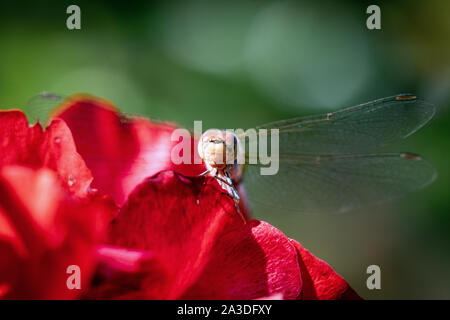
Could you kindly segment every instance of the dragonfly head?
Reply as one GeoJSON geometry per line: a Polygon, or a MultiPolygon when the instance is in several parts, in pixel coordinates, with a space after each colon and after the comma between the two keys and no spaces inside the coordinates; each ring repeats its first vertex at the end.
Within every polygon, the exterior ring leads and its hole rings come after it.
{"type": "Polygon", "coordinates": [[[239,140],[233,132],[229,131],[224,131],[216,129],[210,129],[203,133],[198,144],[198,151],[200,156],[205,162],[208,167],[222,169],[229,165],[235,165],[237,162],[238,154],[242,152],[239,140]]]}

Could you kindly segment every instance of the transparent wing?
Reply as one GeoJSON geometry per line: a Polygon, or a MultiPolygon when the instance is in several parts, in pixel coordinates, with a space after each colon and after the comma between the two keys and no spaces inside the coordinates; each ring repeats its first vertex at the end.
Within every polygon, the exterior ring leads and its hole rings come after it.
{"type": "Polygon", "coordinates": [[[44,92],[35,96],[28,100],[27,104],[25,105],[25,109],[28,119],[32,123],[38,119],[41,123],[45,123],[49,116],[51,111],[53,110],[67,98],[65,96],[53,93],[44,92]]]}
{"type": "Polygon", "coordinates": [[[250,200],[270,206],[303,213],[338,212],[344,212],[371,203],[378,203],[393,199],[423,187],[431,182],[436,176],[435,168],[419,156],[405,153],[397,154],[338,155],[317,156],[299,155],[292,157],[281,157],[279,163],[279,172],[275,175],[260,175],[260,165],[248,165],[245,170],[244,177],[244,183],[250,200]]]}
{"type": "Polygon", "coordinates": [[[38,118],[41,123],[49,122],[54,116],[60,116],[64,113],[63,117],[69,127],[76,142],[78,152],[82,155],[89,168],[94,171],[96,179],[103,181],[110,181],[114,179],[123,179],[123,184],[130,185],[136,185],[145,178],[163,169],[169,169],[167,164],[170,159],[171,143],[171,134],[175,124],[161,121],[150,120],[144,117],[121,112],[107,101],[84,93],[67,96],[54,93],[42,93],[31,98],[26,106],[36,114],[42,115],[38,118]],[[83,100],[83,109],[72,109],[68,114],[63,111],[83,100]],[[135,129],[138,124],[139,129],[135,129]]]}
{"type": "MultiPolygon", "coordinates": [[[[280,154],[338,154],[368,152],[376,148],[406,137],[418,130],[433,117],[435,110],[434,106],[418,99],[412,95],[397,95],[330,113],[308,117],[290,119],[271,123],[255,128],[258,129],[279,129],[280,154]]],[[[239,139],[248,147],[247,134],[242,134],[239,139]]]]}
{"type": "MultiPolygon", "coordinates": [[[[155,153],[161,148],[159,143],[154,145],[150,145],[135,151],[132,147],[123,146],[124,152],[119,154],[109,154],[101,151],[101,146],[94,146],[84,151],[91,162],[106,163],[112,168],[121,168],[121,176],[146,176],[147,171],[153,173],[158,166],[145,155],[155,153]],[[132,162],[133,166],[128,166],[132,162]]],[[[50,121],[52,114],[57,113],[58,108],[64,105],[66,106],[79,101],[81,97],[91,98],[99,101],[102,99],[85,94],[77,94],[68,96],[57,93],[43,92],[29,99],[25,107],[26,113],[30,122],[34,122],[38,118],[42,125],[50,121]]],[[[83,117],[80,113],[78,117],[71,116],[70,123],[71,129],[75,132],[91,132],[98,124],[99,119],[96,118],[95,114],[85,114],[83,117]]],[[[120,112],[116,120],[118,122],[117,126],[126,128],[133,120],[142,119],[140,116],[120,112]]],[[[162,121],[158,121],[151,119],[152,123],[164,125],[168,123],[162,121]]],[[[107,132],[97,132],[97,134],[107,135],[107,132]]],[[[105,169],[104,175],[112,174],[105,169]]],[[[100,174],[104,173],[101,170],[100,174]]]]}
{"type": "MultiPolygon", "coordinates": [[[[46,120],[51,120],[51,113],[56,112],[58,107],[62,106],[63,104],[68,105],[72,99],[75,102],[79,100],[81,96],[89,97],[100,100],[100,98],[96,98],[87,94],[77,94],[70,96],[63,95],[58,93],[44,92],[30,98],[25,106],[25,110],[30,121],[35,121],[33,120],[39,119],[41,123],[45,123],[46,120]]],[[[120,112],[126,122],[126,119],[139,118],[141,117],[139,116],[123,112],[120,112]]],[[[79,119],[80,124],[84,122],[83,119],[79,119]]],[[[156,120],[152,119],[152,121],[157,122],[156,120]]],[[[162,123],[164,121],[158,121],[162,123]]]]}

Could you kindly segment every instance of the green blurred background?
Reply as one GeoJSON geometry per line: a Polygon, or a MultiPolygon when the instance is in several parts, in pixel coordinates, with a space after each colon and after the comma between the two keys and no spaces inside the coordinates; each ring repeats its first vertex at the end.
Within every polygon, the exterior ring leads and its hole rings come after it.
{"type": "MultiPolygon", "coordinates": [[[[194,120],[203,120],[203,127],[247,128],[270,121],[328,111],[399,93],[413,93],[437,105],[437,114],[429,125],[393,149],[420,153],[437,167],[439,177],[431,186],[396,202],[347,214],[319,216],[295,215],[260,207],[254,207],[254,216],[270,222],[330,264],[366,299],[417,299],[450,298],[450,169],[449,165],[450,109],[450,1],[376,1],[381,8],[382,29],[371,31],[366,28],[366,7],[372,3],[362,1],[227,1],[136,2],[94,1],[38,1],[0,4],[0,104],[1,108],[24,107],[30,97],[44,91],[66,94],[86,92],[108,99],[124,111],[177,122],[191,128],[194,120]],[[77,3],[81,8],[81,30],[66,29],[66,7],[77,3]],[[381,267],[382,290],[368,290],[366,268],[373,263],[381,267]]],[[[29,110],[29,116],[44,116],[44,110],[29,110]]]]}

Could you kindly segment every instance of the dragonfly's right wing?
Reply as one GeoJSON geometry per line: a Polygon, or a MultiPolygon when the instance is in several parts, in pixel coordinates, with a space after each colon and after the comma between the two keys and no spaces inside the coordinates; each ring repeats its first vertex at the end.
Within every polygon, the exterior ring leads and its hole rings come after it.
{"type": "MultiPolygon", "coordinates": [[[[385,98],[348,108],[325,114],[279,121],[260,126],[255,129],[279,129],[279,137],[280,154],[300,153],[305,154],[339,154],[367,152],[400,139],[407,137],[419,129],[431,119],[435,112],[434,106],[411,95],[398,95],[391,97],[385,98]]],[[[248,144],[247,134],[241,134],[240,140],[248,144]]]]}
{"type": "MultiPolygon", "coordinates": [[[[279,172],[274,175],[265,176],[260,174],[261,164],[249,164],[246,168],[244,182],[251,200],[269,205],[307,213],[344,211],[369,203],[380,202],[398,197],[408,192],[418,189],[431,182],[435,176],[435,169],[422,158],[408,154],[372,154],[372,150],[408,136],[418,130],[433,117],[435,110],[434,106],[418,99],[412,95],[399,95],[378,100],[330,113],[308,117],[284,120],[264,125],[256,129],[279,129],[279,172]]],[[[261,142],[254,139],[249,144],[250,133],[239,135],[248,152],[257,143],[261,147],[261,142]]],[[[272,149],[270,133],[267,138],[267,151],[272,149]]],[[[247,152],[247,162],[256,158],[247,152]]],[[[261,130],[256,133],[262,138],[261,130]]]]}
{"type": "Polygon", "coordinates": [[[244,175],[244,182],[249,199],[254,202],[262,203],[268,206],[304,213],[333,213],[347,211],[371,203],[379,203],[399,197],[407,193],[423,187],[432,182],[436,176],[436,172],[433,166],[419,156],[406,153],[394,154],[336,155],[319,156],[301,155],[280,157],[279,164],[279,172],[275,175],[260,175],[260,165],[247,165],[244,175]]]}

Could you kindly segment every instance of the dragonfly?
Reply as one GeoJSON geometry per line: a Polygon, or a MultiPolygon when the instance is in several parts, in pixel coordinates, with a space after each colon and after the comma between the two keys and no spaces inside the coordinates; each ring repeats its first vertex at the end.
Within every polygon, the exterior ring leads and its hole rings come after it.
{"type": "MultiPolygon", "coordinates": [[[[235,162],[238,152],[233,152],[232,163],[216,161],[217,154],[226,154],[231,146],[234,151],[237,144],[246,142],[246,133],[229,135],[223,130],[207,130],[199,140],[199,153],[207,168],[203,175],[209,175],[216,179],[224,190],[234,199],[237,209],[240,197],[235,185],[243,182],[249,202],[290,211],[308,213],[341,213],[372,204],[377,204],[398,198],[406,194],[420,189],[431,183],[437,176],[435,168],[421,156],[408,152],[388,153],[378,153],[377,149],[406,138],[424,126],[434,116],[435,107],[411,94],[399,94],[328,113],[277,121],[256,127],[256,129],[278,129],[279,137],[279,171],[273,175],[261,175],[260,169],[265,166],[262,162],[250,163],[248,150],[242,150],[246,159],[245,164],[235,162]],[[217,148],[224,148],[216,154],[217,148]]],[[[31,99],[27,109],[42,110],[52,108],[63,100],[62,96],[46,93],[31,99]]]]}

